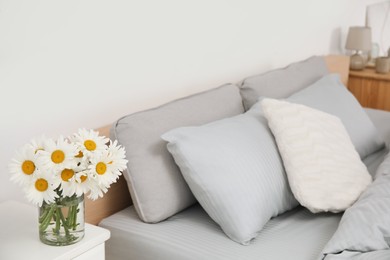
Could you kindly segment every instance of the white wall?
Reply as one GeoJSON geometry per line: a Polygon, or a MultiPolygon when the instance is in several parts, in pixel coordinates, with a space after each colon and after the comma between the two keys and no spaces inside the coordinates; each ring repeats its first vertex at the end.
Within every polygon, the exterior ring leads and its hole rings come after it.
{"type": "Polygon", "coordinates": [[[9,199],[25,201],[21,188],[10,182],[7,166],[17,149],[34,137],[42,134],[53,137],[71,134],[80,127],[93,128],[108,124],[125,114],[158,105],[170,100],[229,82],[235,82],[246,76],[282,66],[310,56],[341,52],[346,30],[351,25],[364,25],[365,6],[376,1],[364,0],[273,0],[268,1],[256,0],[144,0],[140,1],[130,0],[0,0],[0,85],[1,91],[0,114],[1,127],[0,144],[0,202],[9,199]]]}

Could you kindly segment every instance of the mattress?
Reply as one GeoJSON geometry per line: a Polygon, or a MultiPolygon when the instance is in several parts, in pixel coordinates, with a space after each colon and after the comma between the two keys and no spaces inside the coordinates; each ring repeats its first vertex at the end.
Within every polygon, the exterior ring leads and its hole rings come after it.
{"type": "Polygon", "coordinates": [[[244,246],[229,239],[204,211],[199,205],[195,205],[172,217],[163,222],[156,224],[147,224],[140,221],[133,207],[121,211],[103,220],[99,225],[111,231],[111,237],[106,243],[106,257],[110,260],[116,259],[169,260],[178,259],[183,260],[216,259],[253,259],[292,259],[311,260],[317,257],[336,229],[341,216],[340,214],[324,214],[314,215],[304,208],[299,207],[269,221],[258,237],[248,246],[244,246]]]}
{"type": "MultiPolygon", "coordinates": [[[[317,259],[323,248],[337,228],[342,215],[330,213],[313,214],[303,207],[298,207],[277,217],[270,220],[256,239],[252,241],[250,245],[244,246],[229,239],[218,226],[198,204],[197,204],[169,218],[165,221],[155,224],[146,224],[139,219],[135,210],[132,206],[125,209],[103,220],[99,225],[111,231],[111,237],[106,243],[106,256],[108,260],[122,259],[153,260],[173,260],[177,259],[184,260],[197,260],[218,259],[229,260],[238,259],[243,260],[266,259],[278,260],[293,259],[308,260],[317,259]]],[[[390,132],[387,128],[390,121],[390,113],[383,113],[379,111],[371,110],[367,112],[383,136],[390,132]]],[[[375,173],[376,169],[382,161],[388,150],[385,148],[363,159],[371,174],[375,173]]]]}

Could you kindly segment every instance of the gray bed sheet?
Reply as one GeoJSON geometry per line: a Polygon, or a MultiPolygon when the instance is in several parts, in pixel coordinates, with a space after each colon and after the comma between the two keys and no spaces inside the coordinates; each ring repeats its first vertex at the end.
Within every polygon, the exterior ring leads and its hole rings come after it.
{"type": "MultiPolygon", "coordinates": [[[[317,259],[323,248],[337,228],[342,214],[324,213],[314,215],[303,207],[299,207],[270,220],[257,238],[249,246],[243,246],[229,239],[218,226],[199,205],[195,205],[160,223],[154,224],[143,223],[138,217],[132,206],[121,211],[103,220],[99,225],[111,231],[111,237],[106,243],[106,259],[111,260],[135,259],[140,260],[224,260],[244,260],[267,259],[278,260],[293,259],[308,260],[317,259]]],[[[390,134],[390,113],[381,114],[381,111],[369,110],[368,113],[382,135],[390,134]]],[[[369,170],[373,174],[385,156],[388,150],[385,148],[363,159],[369,170]]]]}
{"type": "Polygon", "coordinates": [[[211,259],[216,260],[245,259],[271,259],[275,260],[286,259],[312,260],[316,258],[337,228],[341,214],[324,214],[314,215],[304,208],[299,207],[269,221],[258,237],[248,246],[241,245],[229,239],[218,226],[209,217],[198,204],[160,223],[156,224],[147,224],[140,221],[132,206],[105,219],[99,225],[111,231],[111,237],[106,243],[106,256],[108,260],[121,259],[154,260],[202,260],[211,259]]]}

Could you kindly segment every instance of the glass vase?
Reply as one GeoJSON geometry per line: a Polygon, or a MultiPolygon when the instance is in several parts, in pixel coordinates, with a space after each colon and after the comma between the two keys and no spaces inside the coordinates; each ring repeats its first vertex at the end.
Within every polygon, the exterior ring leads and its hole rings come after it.
{"type": "Polygon", "coordinates": [[[43,203],[41,207],[39,207],[39,235],[42,243],[55,246],[64,246],[76,243],[84,237],[84,225],[85,221],[84,216],[84,194],[78,197],[74,195],[70,197],[63,197],[56,199],[56,203],[43,203]]]}

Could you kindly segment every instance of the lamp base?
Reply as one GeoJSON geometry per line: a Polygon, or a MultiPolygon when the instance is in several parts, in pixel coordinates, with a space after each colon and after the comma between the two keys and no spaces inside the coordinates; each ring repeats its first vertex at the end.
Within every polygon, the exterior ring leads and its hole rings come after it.
{"type": "Polygon", "coordinates": [[[365,67],[365,60],[363,56],[357,53],[356,53],[350,57],[350,69],[353,70],[363,70],[365,67]]]}

